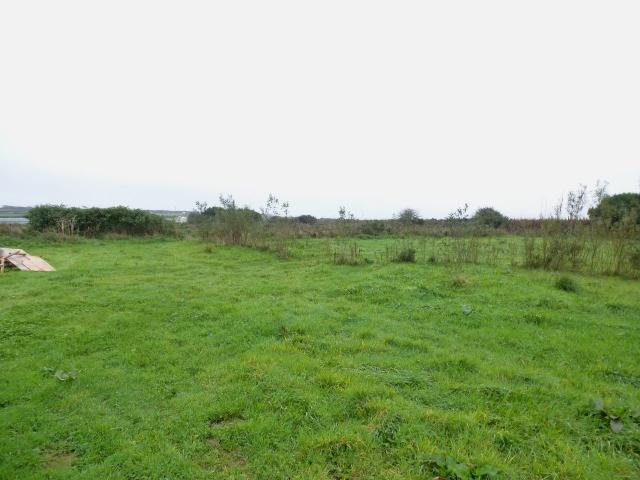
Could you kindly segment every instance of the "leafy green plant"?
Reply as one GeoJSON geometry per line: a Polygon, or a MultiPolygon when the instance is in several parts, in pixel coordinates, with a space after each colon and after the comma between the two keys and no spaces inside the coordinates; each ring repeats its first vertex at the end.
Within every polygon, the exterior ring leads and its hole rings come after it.
{"type": "MultiPolygon", "coordinates": [[[[624,426],[622,418],[627,412],[627,408],[619,408],[605,407],[603,400],[600,398],[595,398],[590,412],[589,413],[599,418],[604,422],[608,424],[612,432],[616,433],[620,433],[624,430],[624,426]]],[[[635,412],[631,416],[633,420],[635,417],[635,412]]]]}
{"type": "Polygon", "coordinates": [[[402,418],[397,414],[396,414],[385,417],[384,419],[374,432],[375,437],[381,442],[384,447],[389,447],[395,444],[397,435],[398,432],[402,423],[402,418]]]}

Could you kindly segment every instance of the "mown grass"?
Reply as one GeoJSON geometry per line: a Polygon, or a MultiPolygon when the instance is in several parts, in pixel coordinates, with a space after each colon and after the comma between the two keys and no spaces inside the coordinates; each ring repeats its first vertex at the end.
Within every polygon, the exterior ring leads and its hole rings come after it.
{"type": "MultiPolygon", "coordinates": [[[[1,276],[2,301],[0,305],[0,478],[302,478],[433,478],[431,456],[448,456],[463,464],[495,466],[504,477],[530,479],[638,478],[640,474],[640,428],[631,412],[640,408],[640,284],[630,279],[570,275],[581,288],[572,293],[556,288],[557,273],[523,270],[505,265],[450,267],[437,263],[374,262],[355,265],[334,265],[328,257],[324,240],[298,242],[286,262],[269,253],[238,247],[210,246],[188,241],[98,240],[69,243],[25,242],[18,246],[48,259],[59,270],[51,274],[8,272],[1,276]],[[592,399],[602,398],[606,406],[623,411],[624,431],[616,434],[593,410],[592,399]]],[[[382,241],[360,241],[364,252],[382,251],[382,241]]]]}

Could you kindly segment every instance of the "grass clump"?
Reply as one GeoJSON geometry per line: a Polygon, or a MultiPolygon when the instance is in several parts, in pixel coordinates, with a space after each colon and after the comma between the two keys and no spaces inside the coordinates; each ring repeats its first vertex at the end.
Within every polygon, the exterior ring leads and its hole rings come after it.
{"type": "Polygon", "coordinates": [[[451,281],[451,285],[452,287],[457,289],[466,287],[470,285],[471,284],[471,280],[467,277],[464,275],[456,275],[451,281]]]}
{"type": "Polygon", "coordinates": [[[578,283],[572,278],[566,275],[562,275],[556,279],[555,283],[555,287],[563,291],[573,293],[578,293],[579,289],[578,283]]]}
{"type": "Polygon", "coordinates": [[[415,263],[416,259],[416,249],[411,246],[405,246],[398,252],[394,260],[395,262],[404,263],[415,263]]]}
{"type": "Polygon", "coordinates": [[[426,459],[421,466],[421,470],[426,473],[427,472],[431,475],[435,474],[439,475],[434,479],[448,479],[467,480],[484,479],[497,480],[505,478],[498,469],[493,466],[485,464],[476,466],[466,464],[450,456],[433,456],[426,459]]]}
{"type": "Polygon", "coordinates": [[[362,254],[362,250],[360,246],[357,242],[353,242],[346,245],[340,245],[331,249],[331,254],[332,262],[336,265],[348,265],[355,266],[369,263],[367,259],[362,254]]]}

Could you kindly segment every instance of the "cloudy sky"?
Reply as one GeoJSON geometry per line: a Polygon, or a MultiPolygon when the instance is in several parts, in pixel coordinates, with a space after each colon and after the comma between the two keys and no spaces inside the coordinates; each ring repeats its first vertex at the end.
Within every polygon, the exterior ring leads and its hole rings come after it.
{"type": "Polygon", "coordinates": [[[360,217],[388,217],[404,206],[414,207],[427,217],[441,217],[468,201],[472,208],[491,205],[511,216],[535,216],[550,209],[560,195],[582,183],[608,180],[610,192],[639,191],[640,171],[640,7],[639,1],[361,1],[113,1],[0,1],[0,204],[58,203],[81,206],[126,205],[145,208],[190,209],[196,199],[214,202],[220,193],[232,193],[240,203],[259,207],[271,192],[292,203],[292,212],[334,217],[342,204],[360,217]]]}

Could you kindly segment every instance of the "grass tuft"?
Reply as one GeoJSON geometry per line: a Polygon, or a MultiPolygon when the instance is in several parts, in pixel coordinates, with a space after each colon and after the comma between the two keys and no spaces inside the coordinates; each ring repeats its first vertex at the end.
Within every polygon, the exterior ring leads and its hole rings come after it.
{"type": "Polygon", "coordinates": [[[577,282],[572,278],[566,275],[562,275],[556,279],[555,283],[555,287],[561,290],[566,292],[577,293],[579,290],[579,286],[577,282]]]}
{"type": "Polygon", "coordinates": [[[466,287],[470,285],[471,284],[471,280],[467,277],[463,275],[456,275],[451,281],[451,286],[456,289],[466,287]]]}

